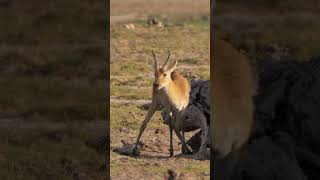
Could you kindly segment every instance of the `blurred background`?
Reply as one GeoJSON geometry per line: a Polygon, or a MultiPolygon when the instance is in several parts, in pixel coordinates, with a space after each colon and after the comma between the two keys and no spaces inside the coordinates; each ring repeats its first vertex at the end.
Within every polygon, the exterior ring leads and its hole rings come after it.
{"type": "Polygon", "coordinates": [[[304,0],[283,0],[279,1],[275,0],[255,0],[248,2],[244,2],[240,0],[227,0],[223,1],[217,1],[216,16],[216,22],[215,27],[225,33],[229,41],[248,55],[253,58],[260,57],[271,56],[276,59],[284,57],[301,61],[316,55],[320,50],[320,38],[318,34],[320,30],[320,24],[318,20],[320,16],[319,12],[320,2],[316,0],[302,1],[304,0]]]}
{"type": "MultiPolygon", "coordinates": [[[[218,48],[225,53],[239,50],[246,55],[256,71],[255,77],[258,81],[258,89],[255,98],[256,105],[254,115],[254,122],[250,142],[242,147],[241,157],[233,173],[233,179],[264,179],[273,179],[289,177],[300,179],[319,179],[319,168],[318,164],[319,148],[319,120],[320,114],[318,110],[320,102],[319,65],[320,40],[319,35],[320,25],[318,20],[320,16],[319,12],[320,2],[315,0],[306,1],[298,0],[254,0],[245,2],[238,0],[217,1],[214,29],[218,32],[214,34],[217,39],[224,40],[225,46],[218,48]]],[[[237,60],[240,56],[234,55],[233,59],[237,60]]]]}
{"type": "Polygon", "coordinates": [[[107,146],[104,140],[106,133],[107,67],[106,63],[107,53],[107,24],[106,1],[96,0],[72,1],[54,0],[45,1],[35,0],[25,1],[3,0],[0,3],[0,24],[1,28],[0,41],[0,153],[0,179],[101,179],[106,178],[105,150],[107,146]]]}

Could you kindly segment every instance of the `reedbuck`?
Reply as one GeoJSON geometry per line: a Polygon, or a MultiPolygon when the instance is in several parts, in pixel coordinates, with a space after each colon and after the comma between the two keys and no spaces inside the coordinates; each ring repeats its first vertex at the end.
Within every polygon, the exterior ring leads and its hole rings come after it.
{"type": "Polygon", "coordinates": [[[177,72],[175,70],[177,63],[175,59],[173,63],[169,63],[170,56],[170,52],[168,49],[168,56],[165,62],[162,67],[158,68],[158,63],[155,55],[153,51],[152,52],[154,60],[155,80],[153,84],[152,101],[150,108],[140,128],[139,133],[132,151],[133,156],[137,155],[137,147],[140,139],[145,129],[147,124],[157,109],[158,110],[162,105],[171,116],[169,124],[170,134],[170,156],[173,156],[173,140],[172,134],[174,130],[182,144],[182,153],[185,153],[188,149],[184,137],[184,130],[181,135],[180,130],[184,129],[183,128],[182,120],[185,113],[185,109],[188,105],[189,101],[190,85],[187,79],[177,72]]]}

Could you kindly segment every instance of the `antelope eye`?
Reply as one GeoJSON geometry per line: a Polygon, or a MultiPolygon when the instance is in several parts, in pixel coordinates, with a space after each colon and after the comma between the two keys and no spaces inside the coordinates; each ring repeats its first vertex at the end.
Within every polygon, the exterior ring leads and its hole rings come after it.
{"type": "Polygon", "coordinates": [[[166,73],[162,75],[164,76],[168,75],[166,74],[166,73]]]}

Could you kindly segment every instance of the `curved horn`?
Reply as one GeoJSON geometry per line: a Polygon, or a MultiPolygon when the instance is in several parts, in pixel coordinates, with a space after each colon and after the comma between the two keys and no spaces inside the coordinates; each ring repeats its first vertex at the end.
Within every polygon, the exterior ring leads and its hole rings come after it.
{"type": "Polygon", "coordinates": [[[166,69],[168,61],[169,61],[170,57],[170,52],[168,48],[168,56],[164,64],[163,65],[163,69],[166,69]]]}
{"type": "Polygon", "coordinates": [[[154,60],[154,69],[157,70],[158,64],[154,51],[152,49],[152,52],[154,60]]]}

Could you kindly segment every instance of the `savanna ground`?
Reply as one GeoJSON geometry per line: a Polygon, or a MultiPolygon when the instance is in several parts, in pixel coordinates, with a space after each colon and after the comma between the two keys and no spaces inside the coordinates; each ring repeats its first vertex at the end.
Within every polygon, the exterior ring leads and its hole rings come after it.
{"type": "MultiPolygon", "coordinates": [[[[210,54],[210,36],[209,1],[202,0],[198,2],[177,0],[173,1],[145,1],[141,0],[129,1],[117,1],[111,1],[111,23],[110,32],[111,40],[110,83],[111,95],[110,114],[111,118],[110,135],[111,140],[110,145],[111,149],[122,146],[121,139],[129,143],[133,143],[137,135],[141,124],[148,110],[143,105],[150,102],[152,90],[153,72],[153,58],[151,52],[152,48],[156,53],[157,57],[161,65],[167,56],[167,49],[171,50],[171,59],[180,59],[177,68],[182,74],[188,77],[195,75],[202,79],[209,79],[210,73],[209,52],[210,54]],[[147,17],[150,15],[155,16],[164,23],[165,27],[147,27],[147,17]],[[124,26],[131,23],[135,25],[135,29],[128,29],[124,26]]],[[[163,179],[168,169],[172,169],[177,172],[180,179],[210,179],[210,160],[201,161],[192,159],[185,156],[178,156],[181,152],[177,137],[174,137],[174,143],[175,157],[169,158],[169,133],[168,126],[164,125],[159,110],[151,120],[146,129],[141,139],[144,144],[140,157],[135,158],[126,156],[111,152],[110,157],[111,179],[163,179]]],[[[191,133],[187,133],[190,137],[191,133]]]]}
{"type": "Polygon", "coordinates": [[[65,1],[61,0],[47,1],[32,0],[30,1],[11,1],[7,4],[1,2],[0,7],[1,42],[0,47],[0,171],[0,179],[6,180],[25,179],[54,179],[107,179],[106,164],[103,142],[106,133],[106,105],[107,95],[106,90],[107,86],[106,79],[107,74],[106,67],[106,47],[107,43],[106,26],[107,22],[106,11],[106,1],[65,1]]]}

